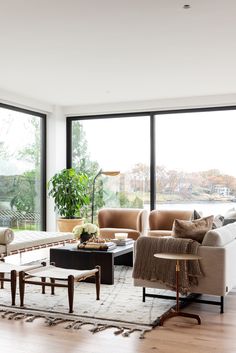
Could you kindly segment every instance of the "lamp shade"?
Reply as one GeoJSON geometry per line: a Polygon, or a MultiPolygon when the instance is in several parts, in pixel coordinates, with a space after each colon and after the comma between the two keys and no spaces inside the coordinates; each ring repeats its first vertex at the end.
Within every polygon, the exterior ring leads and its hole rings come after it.
{"type": "Polygon", "coordinates": [[[120,174],[120,171],[101,171],[101,174],[111,176],[115,176],[120,174]]]}

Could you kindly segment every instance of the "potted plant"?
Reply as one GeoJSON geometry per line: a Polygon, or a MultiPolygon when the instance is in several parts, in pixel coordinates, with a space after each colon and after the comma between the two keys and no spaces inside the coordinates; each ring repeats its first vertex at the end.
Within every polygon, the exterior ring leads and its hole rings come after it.
{"type": "Polygon", "coordinates": [[[55,209],[61,217],[58,220],[58,227],[60,231],[72,231],[75,226],[84,222],[82,218],[84,207],[90,203],[89,191],[88,193],[89,181],[88,176],[84,173],[77,172],[73,167],[69,169],[64,169],[57,173],[50,179],[48,184],[49,190],[49,196],[53,196],[55,204],[55,209]]]}

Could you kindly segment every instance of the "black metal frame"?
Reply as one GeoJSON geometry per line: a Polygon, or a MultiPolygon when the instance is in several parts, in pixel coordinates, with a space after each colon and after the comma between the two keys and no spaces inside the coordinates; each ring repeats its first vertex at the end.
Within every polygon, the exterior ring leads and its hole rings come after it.
{"type": "MultiPolygon", "coordinates": [[[[205,304],[217,305],[220,306],[220,312],[221,314],[224,313],[224,296],[219,296],[220,300],[219,301],[215,300],[211,300],[199,299],[199,295],[200,296],[203,294],[196,293],[192,293],[184,297],[180,297],[179,299],[184,305],[189,304],[193,302],[205,304]]],[[[164,295],[158,294],[154,294],[146,293],[146,289],[144,286],[142,289],[142,301],[145,302],[146,297],[150,297],[155,298],[170,300],[176,300],[176,296],[164,295]]]]}
{"type": "Polygon", "coordinates": [[[46,230],[46,114],[41,113],[26,109],[21,108],[16,106],[9,105],[4,103],[0,103],[0,108],[2,108],[15,111],[34,116],[41,118],[41,157],[40,161],[41,175],[41,180],[40,185],[41,193],[40,198],[41,196],[41,207],[40,211],[41,219],[40,225],[42,230],[46,230]]]}
{"type": "Polygon", "coordinates": [[[76,116],[71,117],[67,117],[66,129],[67,145],[67,149],[66,153],[67,157],[67,168],[72,168],[72,125],[73,121],[81,120],[96,119],[125,118],[139,116],[145,116],[149,117],[150,121],[150,210],[155,209],[156,201],[156,160],[155,139],[156,121],[155,116],[162,115],[172,114],[189,113],[208,112],[217,111],[236,110],[236,106],[221,106],[217,107],[190,108],[182,109],[172,109],[166,110],[148,111],[135,113],[103,114],[76,116]]]}

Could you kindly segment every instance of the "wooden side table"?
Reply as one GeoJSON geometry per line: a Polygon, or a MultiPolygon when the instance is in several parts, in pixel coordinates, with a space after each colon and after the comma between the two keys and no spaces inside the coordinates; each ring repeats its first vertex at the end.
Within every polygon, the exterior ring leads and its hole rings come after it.
{"type": "Polygon", "coordinates": [[[200,258],[199,256],[191,254],[183,254],[163,253],[158,253],[153,255],[156,256],[154,257],[161,259],[165,259],[172,260],[176,261],[176,308],[171,310],[167,314],[162,316],[159,322],[159,326],[162,326],[165,320],[176,316],[180,316],[192,318],[196,319],[199,325],[201,324],[201,320],[199,315],[184,312],[180,311],[179,306],[179,279],[180,265],[180,261],[199,260],[200,258]]]}

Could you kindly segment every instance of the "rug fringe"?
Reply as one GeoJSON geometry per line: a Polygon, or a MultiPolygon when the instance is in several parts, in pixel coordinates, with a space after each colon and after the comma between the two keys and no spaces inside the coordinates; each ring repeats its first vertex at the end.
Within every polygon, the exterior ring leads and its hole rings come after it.
{"type": "MultiPolygon", "coordinates": [[[[89,331],[94,334],[105,330],[110,328],[114,328],[114,335],[120,335],[124,337],[128,337],[134,332],[140,332],[139,337],[141,339],[145,338],[145,334],[151,331],[153,327],[147,328],[142,328],[132,327],[133,325],[130,327],[126,325],[122,326],[113,322],[111,323],[103,322],[105,323],[95,321],[99,320],[94,318],[88,319],[83,319],[79,320],[73,317],[69,318],[62,317],[57,313],[55,313],[56,318],[51,315],[44,314],[35,314],[31,312],[20,312],[16,307],[16,311],[10,310],[0,309],[1,318],[11,320],[25,320],[25,322],[33,322],[37,319],[44,319],[45,326],[52,327],[60,324],[67,323],[64,327],[66,329],[72,329],[77,330],[81,329],[85,325],[94,325],[89,331]]],[[[103,321],[108,321],[107,319],[103,321]]]]}

